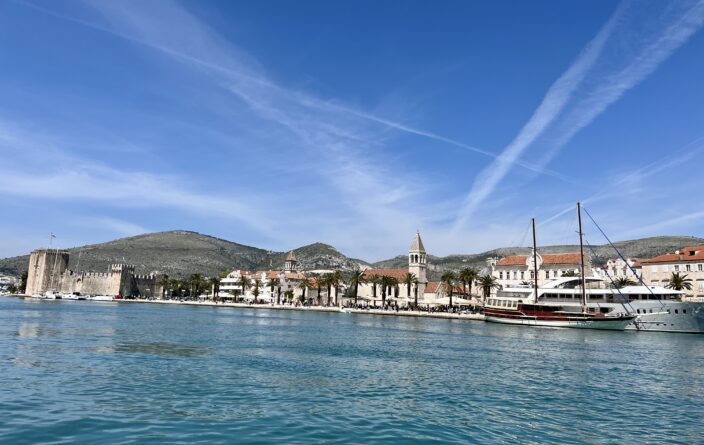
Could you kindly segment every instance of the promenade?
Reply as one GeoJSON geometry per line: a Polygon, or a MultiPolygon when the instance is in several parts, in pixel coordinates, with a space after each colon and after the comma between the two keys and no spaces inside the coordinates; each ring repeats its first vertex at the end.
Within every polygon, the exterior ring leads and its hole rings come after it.
{"type": "Polygon", "coordinates": [[[136,299],[134,300],[115,300],[115,302],[122,303],[170,304],[181,305],[223,307],[257,309],[324,312],[347,313],[388,316],[415,317],[437,318],[446,319],[457,319],[475,321],[484,321],[484,315],[476,313],[457,313],[418,311],[400,310],[362,309],[316,306],[300,306],[268,304],[226,303],[207,301],[154,300],[136,299]]]}

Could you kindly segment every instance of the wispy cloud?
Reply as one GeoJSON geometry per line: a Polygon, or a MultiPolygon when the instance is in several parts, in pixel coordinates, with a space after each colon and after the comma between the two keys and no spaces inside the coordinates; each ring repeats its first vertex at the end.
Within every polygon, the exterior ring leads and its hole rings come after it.
{"type": "Polygon", "coordinates": [[[704,3],[700,1],[693,4],[678,5],[667,14],[657,18],[654,28],[645,36],[634,32],[622,23],[627,9],[637,7],[624,2],[618,8],[569,69],[551,86],[542,102],[518,135],[496,160],[476,178],[455,224],[455,230],[463,227],[481,204],[488,198],[509,172],[514,162],[546,132],[555,129],[548,147],[537,167],[542,169],[557,152],[580,130],[586,126],[627,91],[642,81],[700,28],[704,19],[704,3]],[[607,44],[616,32],[635,49],[619,56],[626,61],[625,67],[613,74],[595,73],[585,94],[585,98],[577,101],[570,107],[570,102],[592,73],[607,44]]]}

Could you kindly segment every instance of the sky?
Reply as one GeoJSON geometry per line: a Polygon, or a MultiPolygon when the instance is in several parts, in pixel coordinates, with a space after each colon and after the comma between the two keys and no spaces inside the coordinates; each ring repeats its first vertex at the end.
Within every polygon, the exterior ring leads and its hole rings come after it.
{"type": "MultiPolygon", "coordinates": [[[[529,244],[530,218],[536,218],[538,245],[577,243],[576,201],[580,202],[613,240],[662,235],[704,236],[704,57],[704,1],[569,1],[270,1],[0,1],[0,257],[25,254],[52,241],[53,247],[72,247],[155,231],[189,230],[280,252],[314,242],[330,243],[347,255],[373,261],[405,253],[418,229],[430,254],[475,253],[498,247],[529,244]]],[[[585,236],[592,245],[605,242],[585,215],[585,236]]]]}

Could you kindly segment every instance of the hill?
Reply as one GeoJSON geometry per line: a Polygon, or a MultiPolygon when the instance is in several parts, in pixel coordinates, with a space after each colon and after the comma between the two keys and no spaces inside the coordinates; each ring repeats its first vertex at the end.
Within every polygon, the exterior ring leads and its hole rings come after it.
{"type": "MultiPolygon", "coordinates": [[[[169,231],[142,235],[71,249],[69,267],[77,271],[107,271],[110,264],[122,262],[134,264],[139,273],[160,272],[173,277],[185,277],[193,273],[201,273],[207,276],[214,276],[225,270],[241,269],[248,270],[277,270],[283,267],[287,252],[275,252],[240,244],[190,231],[169,231]]],[[[329,244],[315,243],[294,250],[301,268],[305,270],[328,269],[352,270],[359,267],[392,268],[407,268],[407,255],[402,255],[372,264],[345,256],[329,244]]],[[[475,254],[462,254],[440,257],[429,255],[429,277],[436,280],[445,271],[470,267],[484,268],[488,258],[530,253],[530,249],[523,247],[506,247],[475,254]]],[[[689,245],[704,244],[704,239],[700,238],[676,236],[662,236],[614,243],[624,255],[631,258],[646,258],[673,251],[689,245]]],[[[0,259],[0,273],[18,275],[27,269],[29,255],[0,259]]],[[[617,257],[609,245],[592,246],[595,253],[592,257],[596,264],[603,264],[607,259],[617,257]]],[[[579,245],[539,246],[540,253],[575,252],[579,250],[579,245]]],[[[592,254],[587,247],[586,252],[592,254]]]]}
{"type": "MultiPolygon", "coordinates": [[[[283,267],[287,252],[273,252],[258,248],[244,245],[190,231],[168,231],[135,236],[98,244],[69,249],[70,256],[69,268],[77,271],[107,271],[110,264],[122,262],[136,265],[138,273],[147,273],[157,271],[173,277],[185,277],[193,273],[201,273],[207,276],[214,276],[225,270],[242,269],[246,270],[279,269],[283,267]]],[[[294,250],[300,265],[306,269],[352,269],[365,262],[348,258],[333,247],[322,243],[315,243],[294,250]]],[[[28,268],[29,255],[0,259],[0,273],[18,275],[28,268]]]]}

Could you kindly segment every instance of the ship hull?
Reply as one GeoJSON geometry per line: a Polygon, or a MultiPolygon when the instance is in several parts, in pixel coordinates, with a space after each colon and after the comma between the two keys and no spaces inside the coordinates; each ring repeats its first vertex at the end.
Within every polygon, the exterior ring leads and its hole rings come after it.
{"type": "Polygon", "coordinates": [[[576,314],[558,314],[540,311],[531,312],[511,310],[485,309],[485,321],[489,322],[506,324],[543,327],[609,330],[624,331],[634,318],[633,316],[604,317],[576,314]]]}

